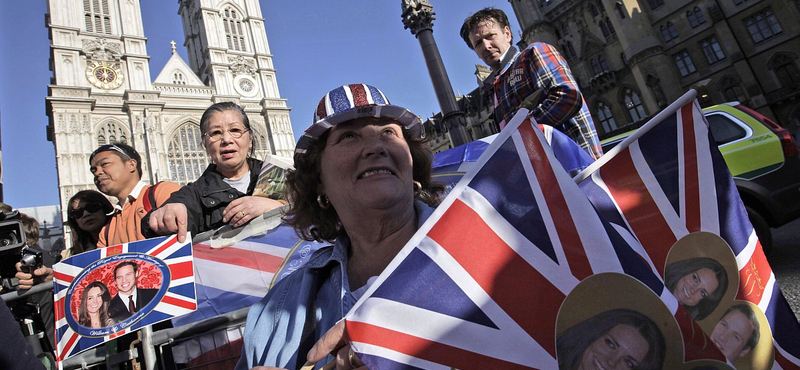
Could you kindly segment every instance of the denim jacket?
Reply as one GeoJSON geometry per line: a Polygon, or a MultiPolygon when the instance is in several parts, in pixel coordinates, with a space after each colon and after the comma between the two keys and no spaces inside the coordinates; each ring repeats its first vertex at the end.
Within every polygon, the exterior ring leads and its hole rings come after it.
{"type": "MultiPolygon", "coordinates": [[[[317,251],[304,266],[277,283],[260,302],[252,306],[248,314],[245,328],[243,352],[236,369],[240,370],[249,369],[255,366],[270,366],[291,369],[297,369],[305,364],[307,353],[313,345],[323,334],[348,313],[356,302],[349,286],[347,274],[347,259],[350,247],[350,238],[343,231],[332,246],[324,247],[317,251]]],[[[414,205],[418,216],[418,229],[434,210],[426,204],[417,200],[414,205]]],[[[319,363],[324,364],[332,360],[331,355],[319,363]]]]}

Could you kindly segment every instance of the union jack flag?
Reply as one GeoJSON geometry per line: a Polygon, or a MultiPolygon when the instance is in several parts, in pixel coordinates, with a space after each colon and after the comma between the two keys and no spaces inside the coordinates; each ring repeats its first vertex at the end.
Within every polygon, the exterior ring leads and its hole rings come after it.
{"type": "Polygon", "coordinates": [[[200,234],[193,239],[198,308],[187,315],[173,319],[173,325],[179,326],[250,306],[262,299],[270,287],[283,277],[302,266],[323,243],[305,241],[299,238],[291,227],[282,223],[280,210],[276,210],[250,222],[248,225],[235,229],[228,227],[200,234]]]}
{"type": "Polygon", "coordinates": [[[195,281],[191,240],[179,244],[176,236],[150,239],[103,248],[83,253],[64,260],[54,266],[54,291],[56,328],[57,360],[60,361],[119,336],[173,317],[183,315],[196,309],[195,281]],[[156,289],[155,296],[141,307],[129,318],[104,322],[100,328],[91,328],[81,323],[79,308],[87,285],[97,281],[103,284],[112,298],[117,291],[114,281],[114,267],[123,262],[137,264],[139,275],[137,287],[141,295],[143,289],[156,289]]]}
{"type": "MultiPolygon", "coordinates": [[[[800,364],[800,326],[780,290],[723,159],[708,131],[708,125],[694,97],[696,93],[691,91],[668,108],[647,124],[631,137],[576,177],[582,188],[604,218],[631,231],[641,243],[645,251],[641,256],[662,274],[670,247],[686,235],[701,231],[717,235],[727,242],[734,254],[739,275],[735,299],[751,302],[761,308],[771,328],[774,341],[775,368],[797,369],[800,364]]],[[[676,318],[683,325],[688,325],[681,314],[676,311],[676,318]]],[[[684,340],[690,339],[684,327],[684,340]]]]}
{"type": "MultiPolygon", "coordinates": [[[[634,247],[599,218],[592,206],[555,156],[540,126],[531,123],[523,110],[494,140],[472,169],[464,177],[345,318],[352,347],[371,369],[443,368],[456,367],[461,369],[492,368],[513,369],[556,368],[556,317],[567,294],[584,278],[602,272],[616,272],[635,276],[654,290],[663,291],[663,283],[641,259],[625,257],[635,255],[634,247]]],[[[577,151],[582,151],[573,142],[550,139],[553,148],[569,144],[577,151]]]]}

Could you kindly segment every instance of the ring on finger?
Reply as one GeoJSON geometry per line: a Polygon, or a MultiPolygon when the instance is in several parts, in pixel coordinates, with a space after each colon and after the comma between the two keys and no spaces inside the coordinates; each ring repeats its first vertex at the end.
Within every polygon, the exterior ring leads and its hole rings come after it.
{"type": "Polygon", "coordinates": [[[248,214],[244,211],[241,211],[242,216],[246,216],[248,214]]]}
{"type": "Polygon", "coordinates": [[[348,362],[350,366],[354,369],[360,366],[356,364],[356,362],[360,362],[356,356],[352,348],[350,348],[348,352],[348,362]]]}

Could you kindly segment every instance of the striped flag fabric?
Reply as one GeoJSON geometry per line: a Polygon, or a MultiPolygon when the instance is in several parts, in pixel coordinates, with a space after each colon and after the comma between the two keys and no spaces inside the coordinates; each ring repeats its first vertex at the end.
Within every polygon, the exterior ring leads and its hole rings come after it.
{"type": "Polygon", "coordinates": [[[232,229],[227,226],[221,229],[200,234],[194,238],[195,273],[197,286],[198,307],[196,311],[173,319],[173,325],[179,326],[205,319],[252,305],[262,299],[270,287],[283,277],[302,266],[323,243],[305,241],[299,238],[292,228],[280,221],[280,209],[276,209],[240,228],[232,229]]]}
{"type": "Polygon", "coordinates": [[[550,140],[551,148],[541,126],[532,123],[523,111],[501,132],[428,220],[346,316],[346,328],[353,348],[369,369],[485,369],[489,368],[512,369],[556,368],[556,321],[562,302],[583,279],[598,273],[612,273],[634,275],[652,290],[663,291],[663,285],[651,268],[636,256],[635,240],[627,239],[603,222],[554,154],[567,144],[577,151],[583,151],[570,141],[550,140]]]}
{"type": "Polygon", "coordinates": [[[704,232],[716,235],[726,242],[735,257],[735,272],[728,279],[736,284],[707,320],[699,320],[708,333],[728,306],[741,302],[748,302],[760,309],[768,323],[767,333],[772,335],[774,348],[765,348],[766,360],[757,356],[733,361],[733,365],[742,368],[800,369],[800,326],[780,290],[750,222],[728,169],[708,130],[708,125],[695,98],[696,93],[692,91],[666,109],[646,125],[576,177],[581,187],[602,215],[618,227],[627,229],[640,241],[645,252],[641,255],[663,276],[668,260],[671,247],[688,236],[704,232]],[[774,352],[774,364],[770,359],[774,352]]]}
{"type": "MultiPolygon", "coordinates": [[[[180,244],[175,236],[150,239],[93,250],[65,259],[54,266],[54,293],[56,320],[57,361],[61,361],[116,337],[165,320],[196,310],[195,279],[191,240],[180,244]],[[102,291],[98,284],[104,286],[108,295],[102,301],[116,297],[115,272],[116,265],[136,263],[138,275],[137,288],[141,298],[145,289],[154,290],[155,296],[136,310],[132,316],[118,319],[110,317],[97,328],[83,320],[83,312],[93,309],[86,297],[95,290],[102,291]]],[[[100,311],[108,308],[100,306],[100,311]]]]}

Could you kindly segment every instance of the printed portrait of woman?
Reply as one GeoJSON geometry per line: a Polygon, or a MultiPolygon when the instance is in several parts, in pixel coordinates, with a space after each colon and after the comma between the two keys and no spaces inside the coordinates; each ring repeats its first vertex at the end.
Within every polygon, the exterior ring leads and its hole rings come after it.
{"type": "Polygon", "coordinates": [[[665,284],[678,301],[689,313],[694,320],[701,320],[707,317],[719,304],[729,285],[727,272],[719,262],[709,258],[693,258],[668,264],[665,269],[665,284]]]}
{"type": "Polygon", "coordinates": [[[609,369],[643,369],[662,369],[665,355],[665,338],[653,320],[636,311],[625,309],[614,309],[596,315],[566,330],[557,337],[557,347],[559,370],[609,369]]]}
{"type": "Polygon", "coordinates": [[[696,232],[685,236],[676,242],[669,252],[664,269],[664,284],[681,305],[694,320],[699,321],[707,318],[720,307],[720,301],[732,299],[738,284],[738,270],[735,258],[728,244],[721,238],[714,234],[706,232],[696,232]]]}
{"type": "Polygon", "coordinates": [[[587,277],[572,290],[562,304],[557,317],[555,339],[558,370],[590,370],[672,369],[683,364],[683,347],[678,345],[667,346],[667,343],[681,343],[681,332],[669,309],[653,291],[641,282],[630,276],[620,273],[601,273],[587,277]]]}
{"type": "Polygon", "coordinates": [[[99,281],[94,281],[86,286],[82,294],[78,312],[79,319],[78,321],[81,326],[92,328],[101,328],[113,325],[115,322],[109,317],[108,310],[111,299],[111,296],[108,287],[103,283],[99,281]]]}

